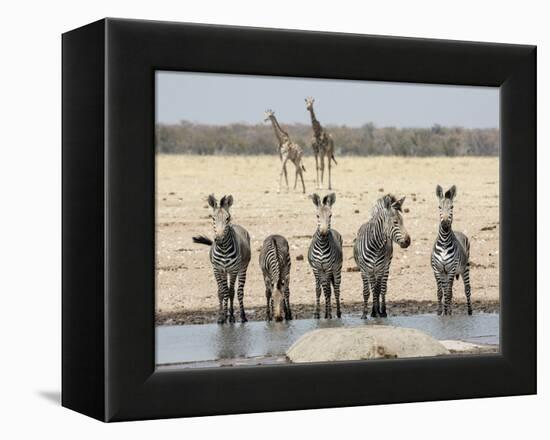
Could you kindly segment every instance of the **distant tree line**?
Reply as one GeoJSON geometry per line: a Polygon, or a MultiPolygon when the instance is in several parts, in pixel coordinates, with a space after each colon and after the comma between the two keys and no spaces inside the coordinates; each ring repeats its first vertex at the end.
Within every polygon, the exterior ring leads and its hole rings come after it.
{"type": "MultiPolygon", "coordinates": [[[[360,127],[348,127],[344,125],[329,125],[325,127],[333,136],[337,155],[357,155],[361,156],[374,155],[423,156],[498,156],[500,144],[499,130],[495,128],[479,129],[470,129],[459,127],[444,127],[437,124],[430,128],[403,128],[387,127],[379,128],[370,122],[360,127]]],[[[156,128],[157,152],[169,154],[229,155],[243,155],[274,154],[277,150],[277,142],[270,123],[253,125],[236,123],[228,125],[214,125],[196,124],[186,121],[176,124],[158,124],[156,128]]],[[[302,146],[306,155],[312,154],[311,145],[312,130],[309,124],[284,124],[283,128],[288,132],[292,140],[302,146]]]]}

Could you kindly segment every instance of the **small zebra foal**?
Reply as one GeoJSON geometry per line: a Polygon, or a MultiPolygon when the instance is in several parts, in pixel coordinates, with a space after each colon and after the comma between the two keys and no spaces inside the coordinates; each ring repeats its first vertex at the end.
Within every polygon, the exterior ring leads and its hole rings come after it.
{"type": "Polygon", "coordinates": [[[372,210],[371,219],[360,227],[354,243],[354,259],[361,272],[363,284],[363,297],[364,303],[362,319],[368,319],[368,302],[371,288],[373,294],[372,317],[387,317],[386,306],[387,283],[391,261],[393,256],[393,242],[397,243],[403,248],[407,248],[411,242],[410,237],[404,226],[401,211],[405,198],[397,200],[395,196],[388,194],[377,200],[372,210]]]}
{"type": "Polygon", "coordinates": [[[342,237],[337,231],[331,228],[332,207],[335,202],[336,197],[335,193],[331,193],[323,198],[322,203],[318,194],[313,194],[311,197],[315,206],[317,207],[317,216],[318,226],[311,243],[308,254],[308,260],[314,274],[316,289],[316,306],[314,318],[320,319],[320,305],[321,287],[324,291],[325,297],[325,319],[332,319],[331,300],[331,283],[333,287],[336,304],[336,314],[339,319],[341,316],[340,295],[341,273],[343,260],[342,245],[342,237]]]}
{"type": "Polygon", "coordinates": [[[210,259],[218,288],[219,310],[218,324],[224,324],[229,317],[229,322],[235,322],[233,305],[235,292],[235,283],[238,277],[238,288],[237,293],[239,302],[241,322],[247,322],[243,301],[247,268],[251,258],[250,238],[248,232],[241,226],[231,224],[231,215],[229,210],[233,203],[232,195],[222,196],[219,207],[215,197],[212,193],[208,198],[208,203],[212,210],[212,218],[215,237],[214,241],[204,236],[193,237],[193,242],[210,246],[210,259]],[[228,311],[228,299],[229,301],[229,314],[228,311]]]}
{"type": "Polygon", "coordinates": [[[438,315],[452,315],[452,291],[454,278],[458,279],[462,275],[467,303],[467,314],[472,315],[471,294],[469,267],[470,242],[466,235],[460,232],[452,230],[453,210],[453,201],[456,194],[456,186],[454,185],[444,193],[441,186],[437,184],[436,193],[439,200],[440,223],[438,236],[434,245],[431,257],[431,263],[437,285],[438,315]],[[444,306],[441,305],[444,296],[444,306]]]}
{"type": "Polygon", "coordinates": [[[270,235],[264,241],[260,253],[259,262],[263,275],[266,288],[266,299],[267,303],[266,316],[266,320],[270,322],[273,318],[277,321],[283,321],[283,313],[285,320],[292,320],[292,316],[289,298],[290,294],[289,288],[291,261],[288,242],[283,236],[277,235],[270,235]]]}

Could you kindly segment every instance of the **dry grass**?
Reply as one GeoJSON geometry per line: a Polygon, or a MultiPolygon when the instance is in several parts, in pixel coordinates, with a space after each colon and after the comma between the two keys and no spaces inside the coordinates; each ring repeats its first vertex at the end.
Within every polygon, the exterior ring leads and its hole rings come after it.
{"type": "MultiPolygon", "coordinates": [[[[211,223],[205,198],[209,193],[234,195],[233,222],[247,228],[251,236],[253,253],[245,289],[245,307],[250,308],[264,307],[264,281],[258,266],[258,250],[264,238],[271,233],[280,233],[289,240],[292,255],[291,302],[297,304],[310,304],[314,303],[313,276],[307,261],[307,251],[316,223],[313,204],[307,196],[315,190],[314,158],[306,158],[306,195],[297,190],[277,192],[280,162],[278,157],[259,156],[249,157],[159,156],[157,162],[157,308],[158,314],[217,308],[216,285],[208,257],[208,247],[192,243],[191,237],[200,233],[212,237],[211,223]]],[[[430,255],[438,226],[438,213],[435,187],[438,182],[446,188],[452,184],[458,185],[453,228],[465,232],[471,239],[471,275],[473,300],[495,302],[499,296],[499,167],[497,158],[461,158],[342,157],[333,169],[333,181],[337,199],[333,211],[333,227],[342,234],[344,241],[344,269],[342,285],[343,306],[362,301],[360,274],[349,270],[355,266],[352,255],[352,243],[359,226],[368,220],[373,201],[388,192],[406,196],[404,220],[412,239],[412,245],[406,250],[396,247],[391,268],[387,299],[390,313],[392,301],[423,301],[436,299],[435,283],[430,265],[430,255]]],[[[464,301],[462,281],[455,284],[455,301],[464,301]]],[[[290,169],[292,187],[294,170],[291,164],[290,169]]]]}

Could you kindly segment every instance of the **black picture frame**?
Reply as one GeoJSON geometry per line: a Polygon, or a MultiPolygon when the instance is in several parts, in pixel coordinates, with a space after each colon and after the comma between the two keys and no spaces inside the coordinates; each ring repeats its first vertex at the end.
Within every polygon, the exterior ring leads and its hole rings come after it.
{"type": "Polygon", "coordinates": [[[62,35],[63,149],[62,405],[103,421],[111,421],[237,413],[528,394],[536,393],[536,46],[419,39],[113,19],[104,19],[62,35]],[[501,169],[500,230],[501,350],[499,354],[451,357],[187,370],[158,370],[155,366],[155,276],[154,239],[155,221],[154,72],[163,70],[485,86],[500,86],[501,169]]]}

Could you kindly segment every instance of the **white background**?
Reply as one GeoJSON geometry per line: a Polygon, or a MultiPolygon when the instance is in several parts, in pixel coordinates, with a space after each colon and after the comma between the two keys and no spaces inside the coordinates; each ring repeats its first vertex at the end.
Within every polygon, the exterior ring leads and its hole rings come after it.
{"type": "Polygon", "coordinates": [[[220,1],[114,1],[58,2],[52,0],[40,2],[12,1],[3,3],[0,29],[1,83],[0,230],[0,332],[2,357],[0,378],[1,438],[125,438],[185,438],[206,437],[317,438],[443,438],[447,439],[523,437],[548,431],[548,372],[548,319],[540,319],[549,304],[544,294],[548,285],[542,278],[549,260],[543,253],[548,244],[548,233],[544,230],[545,190],[548,186],[548,172],[543,173],[548,163],[548,94],[549,62],[546,51],[549,45],[548,16],[541,1],[499,2],[467,1],[361,1],[305,2],[276,0],[248,2],[236,0],[220,1]],[[539,137],[539,291],[539,392],[538,396],[393,405],[338,409],[110,424],[103,424],[59,407],[60,374],[61,176],[60,136],[61,130],[61,33],[106,16],[362,33],[534,44],[538,45],[539,137]]]}

